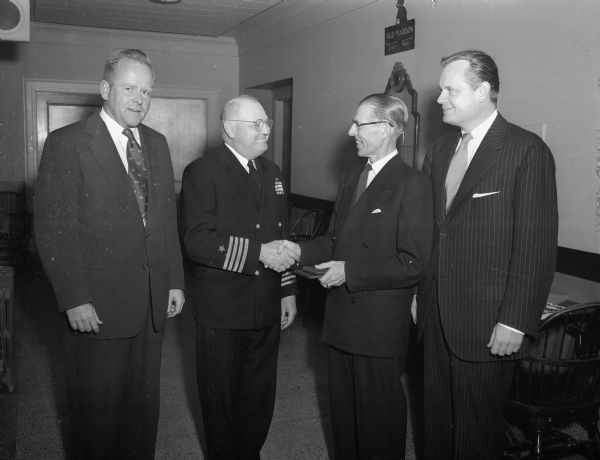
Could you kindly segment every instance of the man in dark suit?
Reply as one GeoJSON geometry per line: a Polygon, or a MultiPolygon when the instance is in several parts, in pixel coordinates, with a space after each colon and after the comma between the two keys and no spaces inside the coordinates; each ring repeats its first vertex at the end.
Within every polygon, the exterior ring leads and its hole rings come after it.
{"type": "Polygon", "coordinates": [[[424,337],[425,357],[425,404],[426,450],[428,460],[501,459],[503,450],[503,422],[502,408],[512,381],[516,360],[525,354],[530,337],[535,335],[553,278],[557,243],[557,211],[554,161],[551,152],[539,137],[508,122],[497,112],[496,105],[499,88],[498,70],[492,58],[484,52],[468,50],[443,58],[438,102],[442,107],[444,121],[460,128],[460,132],[449,133],[434,142],[424,164],[432,179],[436,226],[431,268],[419,291],[419,328],[424,337]]]}
{"type": "Polygon", "coordinates": [[[139,49],[115,52],[106,62],[100,93],[105,102],[101,111],[84,120],[52,132],[46,140],[37,179],[34,202],[35,235],[40,257],[54,290],[60,311],[66,312],[67,326],[66,342],[69,400],[74,458],[97,459],[117,458],[153,459],[157,432],[162,334],[165,317],[177,316],[184,303],[182,261],[176,226],[176,209],[172,166],[168,145],[163,135],[141,124],[149,108],[154,77],[150,61],[139,49]]]}
{"type": "Polygon", "coordinates": [[[428,264],[433,236],[433,218],[431,188],[427,176],[405,164],[396,150],[396,141],[401,136],[408,117],[407,107],[401,99],[385,95],[370,95],[360,102],[348,134],[354,136],[359,156],[368,159],[367,163],[350,169],[343,175],[327,235],[296,245],[287,241],[284,246],[305,265],[320,263],[316,267],[327,271],[319,280],[329,290],[324,319],[322,338],[328,345],[329,396],[336,459],[353,460],[388,460],[405,458],[406,401],[400,376],[404,370],[411,317],[410,312],[412,289],[423,277],[428,264]]]}
{"type": "Polygon", "coordinates": [[[281,273],[295,261],[291,257],[278,253],[279,240],[287,235],[287,201],[280,170],[275,164],[261,157],[266,149],[272,123],[258,101],[251,96],[243,95],[227,102],[221,116],[224,145],[191,163],[184,171],[181,199],[180,231],[187,256],[195,263],[193,299],[197,330],[197,361],[198,383],[209,460],[257,460],[268,432],[274,408],[277,360],[280,331],[292,323],[296,314],[294,275],[288,272],[281,273]]]}

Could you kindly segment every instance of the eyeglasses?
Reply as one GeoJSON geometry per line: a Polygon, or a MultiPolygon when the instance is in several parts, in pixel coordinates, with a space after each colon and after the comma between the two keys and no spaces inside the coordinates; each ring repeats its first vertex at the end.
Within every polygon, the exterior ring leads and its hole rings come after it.
{"type": "Polygon", "coordinates": [[[363,126],[378,124],[384,123],[389,125],[392,127],[394,127],[392,123],[383,120],[370,122],[361,123],[357,122],[359,121],[353,120],[351,126],[354,126],[358,130],[363,126]]]}
{"type": "Polygon", "coordinates": [[[258,131],[262,131],[265,126],[268,126],[269,129],[271,129],[273,125],[274,121],[272,119],[268,119],[264,120],[260,119],[253,121],[247,120],[243,120],[231,119],[229,120],[223,120],[226,121],[241,122],[254,124],[253,125],[253,127],[258,131]]]}

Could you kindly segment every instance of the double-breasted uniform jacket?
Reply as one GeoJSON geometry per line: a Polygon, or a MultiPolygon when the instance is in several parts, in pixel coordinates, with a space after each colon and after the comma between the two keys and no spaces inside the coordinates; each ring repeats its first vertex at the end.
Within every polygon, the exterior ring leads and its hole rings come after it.
{"type": "Polygon", "coordinates": [[[343,175],[327,235],[301,243],[301,263],[308,265],[334,260],[345,261],[346,284],[329,289],[323,327],[323,341],[345,352],[375,357],[393,357],[406,353],[411,318],[410,311],[412,288],[425,274],[431,251],[433,222],[431,187],[426,175],[407,166],[397,154],[379,172],[357,202],[353,204],[357,184],[363,166],[359,165],[349,170],[343,175]]]}
{"type": "Polygon", "coordinates": [[[138,126],[142,149],[146,158],[149,177],[147,218],[145,227],[128,175],[106,126],[97,113],[84,120],[52,132],[46,140],[37,178],[34,201],[34,222],[36,242],[41,260],[53,287],[61,311],[92,302],[102,323],[99,334],[87,334],[92,338],[107,339],[133,337],[142,329],[150,305],[154,328],[159,331],[163,326],[167,309],[170,289],[183,289],[184,281],[180,246],[178,238],[173,170],[167,142],[163,135],[143,125],[138,126]]]}
{"type": "Polygon", "coordinates": [[[180,207],[180,231],[186,254],[196,264],[194,280],[194,304],[197,324],[210,328],[244,329],[261,328],[280,321],[281,313],[281,298],[295,294],[295,276],[287,272],[283,275],[264,267],[259,260],[261,244],[276,240],[287,238],[288,229],[287,216],[287,199],[282,182],[282,175],[278,167],[270,161],[260,157],[255,160],[262,185],[260,193],[251,177],[228,148],[224,145],[189,164],[184,171],[180,207]]]}
{"type": "MultiPolygon", "coordinates": [[[[450,207],[446,213],[444,184],[447,171],[460,136],[459,132],[449,133],[434,143],[426,159],[424,169],[430,171],[433,187],[436,226],[431,268],[419,291],[419,330],[427,322],[437,301],[443,332],[450,350],[461,359],[471,361],[490,361],[503,358],[493,357],[487,347],[495,323],[501,323],[530,335],[535,335],[554,275],[557,240],[557,210],[554,160],[549,149],[538,136],[506,121],[499,114],[480,144],[450,207]]],[[[518,353],[509,359],[521,358],[527,351],[526,340],[518,353]]]]}

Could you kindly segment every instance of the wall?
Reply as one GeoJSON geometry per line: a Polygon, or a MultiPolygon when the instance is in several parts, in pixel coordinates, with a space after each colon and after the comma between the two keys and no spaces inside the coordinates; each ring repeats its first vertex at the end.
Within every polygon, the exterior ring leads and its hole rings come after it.
{"type": "MultiPolygon", "coordinates": [[[[113,50],[127,48],[139,48],[146,52],[152,61],[156,77],[155,86],[167,87],[217,90],[219,95],[218,110],[207,116],[217,118],[218,112],[226,100],[238,94],[238,67],[237,46],[232,39],[197,38],[155,33],[145,33],[88,28],[72,27],[32,23],[31,43],[0,42],[0,119],[0,186],[5,189],[21,188],[25,177],[24,106],[23,80],[27,78],[91,82],[101,81],[104,62],[113,50]]],[[[208,133],[208,147],[212,146],[221,139],[217,128],[208,133]]]]}
{"type": "MultiPolygon", "coordinates": [[[[383,91],[394,62],[403,61],[419,94],[419,109],[422,115],[422,155],[432,139],[444,129],[437,103],[440,58],[460,49],[475,48],[486,50],[495,58],[500,70],[501,87],[499,109],[506,118],[543,136],[556,158],[560,218],[559,245],[600,254],[600,221],[597,214],[595,193],[600,190],[600,178],[597,174],[600,138],[600,32],[599,27],[600,3],[596,0],[569,2],[554,0],[405,0],[409,19],[416,19],[416,49],[384,57],[384,28],[394,24],[397,9],[393,0],[347,0],[347,10],[312,25],[286,23],[289,34],[278,30],[269,37],[264,34],[239,43],[240,89],[292,77],[294,82],[292,160],[292,193],[333,200],[341,171],[355,160],[355,149],[347,133],[357,102],[366,94],[383,91]]],[[[340,5],[338,1],[330,0],[330,6],[340,5]]]]}

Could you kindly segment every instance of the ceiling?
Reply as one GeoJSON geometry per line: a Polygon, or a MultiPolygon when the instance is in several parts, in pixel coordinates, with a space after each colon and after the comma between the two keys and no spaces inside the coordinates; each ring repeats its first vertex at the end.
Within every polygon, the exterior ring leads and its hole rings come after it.
{"type": "Polygon", "coordinates": [[[283,3],[283,0],[182,0],[178,3],[164,4],[149,0],[31,0],[31,19],[35,22],[107,28],[215,37],[224,36],[234,36],[234,28],[278,4],[283,3]]]}

